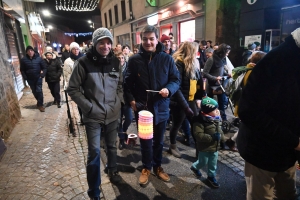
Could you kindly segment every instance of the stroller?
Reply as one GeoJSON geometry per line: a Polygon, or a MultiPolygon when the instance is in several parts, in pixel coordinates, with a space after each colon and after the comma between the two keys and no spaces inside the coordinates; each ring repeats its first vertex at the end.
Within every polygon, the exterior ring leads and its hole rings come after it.
{"type": "MultiPolygon", "coordinates": [[[[230,78],[227,76],[223,76],[221,82],[219,81],[218,80],[219,84],[218,86],[211,86],[211,88],[213,92],[214,95],[225,93],[226,98],[227,102],[225,106],[225,109],[227,109],[229,105],[233,115],[234,115],[234,106],[229,96],[229,88],[231,81],[232,83],[232,78],[230,78]]],[[[235,116],[232,122],[230,122],[227,120],[223,120],[222,125],[222,129],[224,133],[229,132],[232,126],[239,127],[240,123],[240,119],[236,117],[235,116]]]]}

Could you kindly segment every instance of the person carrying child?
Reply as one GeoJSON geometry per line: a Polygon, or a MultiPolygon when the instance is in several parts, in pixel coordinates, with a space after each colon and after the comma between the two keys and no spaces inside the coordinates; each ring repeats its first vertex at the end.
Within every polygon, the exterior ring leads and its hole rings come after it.
{"type": "Polygon", "coordinates": [[[218,147],[221,139],[224,143],[224,135],[221,128],[221,120],[220,113],[218,109],[218,103],[213,99],[208,97],[204,97],[201,102],[201,109],[200,113],[197,117],[193,125],[194,136],[195,136],[197,143],[197,148],[199,152],[198,155],[198,160],[192,164],[191,169],[195,175],[195,176],[200,178],[202,175],[200,169],[207,165],[208,165],[208,169],[207,178],[208,182],[214,187],[217,188],[220,186],[216,179],[215,180],[217,166],[218,154],[218,147]]]}

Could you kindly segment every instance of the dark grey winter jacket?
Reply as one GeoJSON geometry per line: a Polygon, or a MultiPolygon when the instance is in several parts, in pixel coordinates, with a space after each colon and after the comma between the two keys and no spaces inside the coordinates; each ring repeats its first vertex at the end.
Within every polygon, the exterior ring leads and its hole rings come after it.
{"type": "Polygon", "coordinates": [[[81,109],[83,113],[83,122],[96,122],[102,124],[108,124],[120,118],[121,101],[123,103],[122,76],[122,72],[119,60],[111,53],[105,58],[102,57],[92,48],[88,50],[87,54],[79,59],[74,63],[74,67],[67,90],[68,93],[72,99],[81,109]]]}

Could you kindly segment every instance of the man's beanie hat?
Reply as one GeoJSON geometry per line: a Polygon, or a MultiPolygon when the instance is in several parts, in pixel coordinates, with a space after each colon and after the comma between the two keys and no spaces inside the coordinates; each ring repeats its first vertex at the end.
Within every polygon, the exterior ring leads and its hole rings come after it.
{"type": "Polygon", "coordinates": [[[254,50],[256,47],[257,46],[253,43],[249,43],[251,44],[248,44],[248,50],[254,50]]]}
{"type": "Polygon", "coordinates": [[[26,54],[28,50],[33,50],[34,51],[33,47],[31,46],[27,46],[26,49],[26,54]]]}
{"type": "Polygon", "coordinates": [[[74,48],[78,48],[79,50],[79,46],[80,47],[78,43],[74,42],[73,41],[70,45],[70,50],[72,50],[74,48]]]}
{"type": "Polygon", "coordinates": [[[202,112],[207,114],[213,111],[218,108],[218,104],[214,99],[207,97],[206,97],[202,99],[201,104],[201,108],[202,112]]]}
{"type": "Polygon", "coordinates": [[[166,36],[168,35],[163,34],[160,39],[160,40],[162,43],[166,40],[170,40],[170,37],[166,36]]]}
{"type": "Polygon", "coordinates": [[[112,41],[110,42],[113,43],[113,37],[111,33],[107,28],[101,27],[102,28],[97,28],[99,29],[95,30],[92,36],[92,40],[94,47],[98,41],[104,38],[108,38],[112,41]]]}

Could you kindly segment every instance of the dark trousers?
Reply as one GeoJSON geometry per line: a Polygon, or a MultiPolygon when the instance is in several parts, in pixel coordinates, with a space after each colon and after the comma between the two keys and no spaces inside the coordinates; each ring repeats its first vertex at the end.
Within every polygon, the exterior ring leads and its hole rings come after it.
{"type": "Polygon", "coordinates": [[[98,123],[90,122],[85,123],[86,132],[87,136],[88,144],[88,153],[87,164],[86,168],[88,185],[89,186],[88,193],[89,197],[97,197],[100,195],[100,191],[99,187],[101,183],[100,160],[100,141],[102,129],[103,131],[107,152],[106,150],[107,160],[107,167],[109,171],[113,172],[117,171],[117,153],[116,142],[117,136],[118,120],[106,125],[102,125],[98,123]]]}
{"type": "Polygon", "coordinates": [[[132,110],[130,105],[124,104],[126,105],[122,105],[121,112],[120,122],[119,127],[119,134],[118,132],[119,139],[122,139],[127,140],[127,136],[126,132],[132,121],[132,110]],[[122,122],[123,115],[125,118],[124,122],[122,122]]]}
{"type": "Polygon", "coordinates": [[[43,106],[44,101],[43,96],[42,85],[43,79],[41,78],[37,78],[39,79],[30,79],[30,80],[28,79],[27,81],[31,89],[34,96],[37,101],[37,106],[43,106]]]}
{"type": "MultiPolygon", "coordinates": [[[[153,166],[155,168],[161,166],[162,158],[163,145],[164,137],[164,132],[165,134],[167,120],[157,124],[153,124],[153,131],[154,131],[153,135],[153,139],[140,139],[141,150],[143,167],[144,168],[151,170],[153,166]]],[[[138,118],[138,112],[135,112],[135,116],[137,120],[138,118]]],[[[137,128],[138,126],[138,120],[137,122],[137,128]]]]}
{"type": "Polygon", "coordinates": [[[54,102],[55,100],[58,104],[59,103],[61,102],[60,87],[60,82],[58,81],[56,82],[47,82],[48,84],[48,86],[54,99],[54,102]]]}

